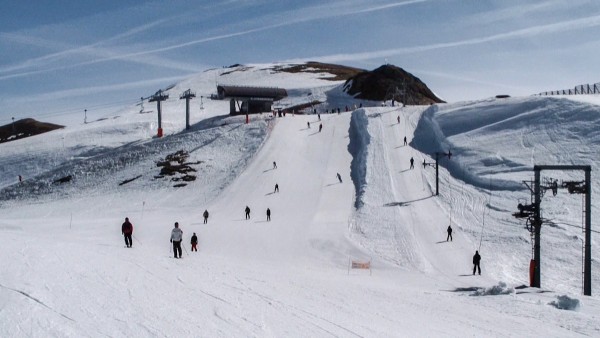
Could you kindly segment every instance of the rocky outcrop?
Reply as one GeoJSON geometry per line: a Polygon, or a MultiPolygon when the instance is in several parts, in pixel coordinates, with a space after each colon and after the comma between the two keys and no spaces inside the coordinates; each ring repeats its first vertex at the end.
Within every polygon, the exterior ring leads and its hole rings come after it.
{"type": "Polygon", "coordinates": [[[377,101],[393,100],[410,105],[427,105],[446,102],[439,98],[418,78],[396,66],[387,64],[380,67],[372,71],[365,71],[349,78],[344,85],[344,91],[356,98],[377,101]]]}
{"type": "Polygon", "coordinates": [[[0,143],[5,142],[36,135],[57,129],[64,128],[64,126],[48,123],[40,122],[35,120],[31,118],[25,118],[3,126],[0,126],[0,143]]]}

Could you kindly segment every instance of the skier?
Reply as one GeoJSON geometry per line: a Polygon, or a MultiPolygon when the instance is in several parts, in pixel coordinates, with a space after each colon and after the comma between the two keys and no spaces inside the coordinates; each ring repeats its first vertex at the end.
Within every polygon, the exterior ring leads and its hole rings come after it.
{"type": "Polygon", "coordinates": [[[183,233],[179,226],[178,222],[175,222],[174,227],[171,233],[171,237],[170,240],[173,246],[173,248],[174,258],[182,258],[182,251],[181,244],[183,233]]]}
{"type": "Polygon", "coordinates": [[[316,114],[318,115],[318,120],[321,121],[320,114],[316,114]]]}
{"type": "Polygon", "coordinates": [[[277,183],[275,185],[274,193],[279,192],[279,187],[277,183]]]}
{"type": "Polygon", "coordinates": [[[209,213],[206,209],[203,214],[204,222],[204,224],[207,224],[207,220],[209,216],[209,213]]]}
{"type": "Polygon", "coordinates": [[[22,184],[22,176],[20,175],[18,175],[18,179],[20,184],[22,184]]]}
{"type": "Polygon", "coordinates": [[[191,251],[196,251],[197,253],[197,247],[198,239],[195,232],[194,234],[193,232],[193,236],[191,238],[191,251]]]}
{"type": "Polygon", "coordinates": [[[270,221],[271,220],[270,215],[271,217],[271,212],[269,208],[267,208],[266,213],[267,217],[267,221],[270,221]]]}
{"type": "Polygon", "coordinates": [[[447,229],[447,240],[446,240],[447,242],[449,238],[451,242],[452,240],[452,229],[450,224],[447,229]]]}
{"type": "Polygon", "coordinates": [[[338,173],[337,172],[337,177],[340,183],[342,183],[342,179],[340,174],[338,173]]]}
{"type": "Polygon", "coordinates": [[[322,128],[322,124],[320,124],[319,127],[319,132],[321,132],[322,128]]]}
{"type": "Polygon", "coordinates": [[[480,264],[481,257],[478,252],[477,250],[475,254],[473,257],[473,263],[474,265],[473,270],[473,274],[474,276],[477,268],[479,275],[481,275],[481,271],[480,264]]]}
{"type": "Polygon", "coordinates": [[[404,140],[404,144],[406,147],[407,143],[407,139],[405,135],[404,140]]]}
{"type": "Polygon", "coordinates": [[[132,222],[131,224],[129,220],[126,216],[125,221],[122,225],[122,233],[124,236],[126,247],[131,248],[132,246],[132,239],[133,227],[132,222]]]}
{"type": "Polygon", "coordinates": [[[273,169],[277,169],[277,166],[275,161],[273,161],[273,169]]]}
{"type": "Polygon", "coordinates": [[[400,124],[400,116],[398,116],[397,119],[397,123],[400,124]]]}
{"type": "Polygon", "coordinates": [[[250,209],[247,205],[245,209],[245,215],[246,219],[250,219],[250,209]]]}
{"type": "Polygon", "coordinates": [[[414,161],[413,157],[411,157],[410,162],[410,169],[414,169],[414,161]]]}
{"type": "Polygon", "coordinates": [[[310,122],[307,121],[307,128],[310,129],[310,122]]]}

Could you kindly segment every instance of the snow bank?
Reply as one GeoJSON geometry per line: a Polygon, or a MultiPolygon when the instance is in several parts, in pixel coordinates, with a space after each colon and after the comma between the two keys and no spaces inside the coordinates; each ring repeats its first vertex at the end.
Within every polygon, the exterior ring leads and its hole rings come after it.
{"type": "Polygon", "coordinates": [[[499,282],[498,285],[493,286],[488,288],[480,288],[475,291],[471,296],[478,296],[499,295],[503,295],[510,294],[514,293],[514,289],[512,287],[508,287],[506,283],[502,282],[499,282]]]}
{"type": "Polygon", "coordinates": [[[351,117],[349,133],[349,139],[348,150],[353,158],[351,164],[351,176],[355,187],[356,193],[355,208],[360,208],[363,204],[362,198],[367,184],[366,179],[367,162],[368,146],[370,142],[370,137],[367,129],[368,125],[368,119],[364,109],[360,109],[353,112],[351,117]]]}
{"type": "Polygon", "coordinates": [[[565,295],[560,295],[562,296],[557,296],[557,300],[549,303],[547,304],[556,307],[557,309],[566,310],[577,310],[580,306],[580,302],[579,300],[565,295]]]}
{"type": "Polygon", "coordinates": [[[453,176],[479,188],[495,190],[520,191],[523,187],[521,180],[530,178],[533,165],[541,162],[563,164],[580,164],[592,162],[597,154],[597,149],[587,144],[597,144],[600,140],[597,126],[600,121],[600,107],[564,99],[548,98],[515,98],[507,100],[489,100],[457,105],[435,105],[425,112],[415,131],[415,138],[411,144],[420,151],[430,155],[436,152],[452,150],[453,159],[440,161],[440,165],[446,167],[453,176]]]}

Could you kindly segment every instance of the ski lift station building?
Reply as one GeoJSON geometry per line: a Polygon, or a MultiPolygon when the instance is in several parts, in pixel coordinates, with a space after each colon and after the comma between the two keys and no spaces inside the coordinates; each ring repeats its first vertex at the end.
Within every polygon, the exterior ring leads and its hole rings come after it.
{"type": "Polygon", "coordinates": [[[271,112],[273,103],[287,97],[287,92],[284,88],[267,87],[233,86],[223,85],[217,85],[217,95],[220,100],[230,99],[230,115],[249,114],[253,114],[265,112],[271,112]]]}

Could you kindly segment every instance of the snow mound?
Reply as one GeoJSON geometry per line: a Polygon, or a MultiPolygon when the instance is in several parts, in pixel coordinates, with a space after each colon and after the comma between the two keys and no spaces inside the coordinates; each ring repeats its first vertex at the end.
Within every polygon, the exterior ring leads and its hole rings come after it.
{"type": "Polygon", "coordinates": [[[356,193],[355,208],[360,208],[363,204],[363,199],[365,188],[367,184],[366,180],[367,162],[368,146],[370,142],[370,136],[367,129],[368,125],[368,118],[363,108],[352,112],[350,124],[348,151],[352,155],[351,170],[351,176],[355,186],[356,193]]]}
{"type": "Polygon", "coordinates": [[[480,288],[475,291],[472,295],[473,296],[480,296],[497,295],[501,295],[510,294],[514,293],[514,288],[510,287],[508,287],[506,283],[502,282],[499,282],[498,285],[493,286],[488,288],[480,288]]]}
{"type": "Polygon", "coordinates": [[[560,295],[562,296],[557,296],[557,300],[549,303],[547,304],[556,307],[557,309],[566,310],[577,310],[580,306],[580,302],[579,300],[565,295],[560,295]]]}

